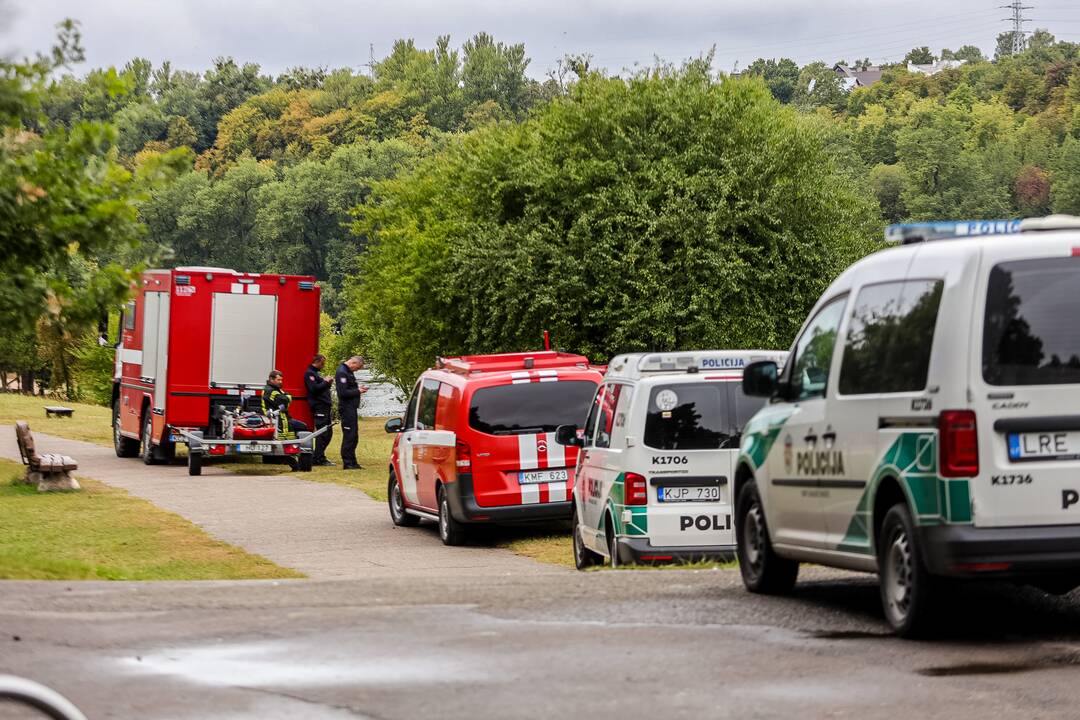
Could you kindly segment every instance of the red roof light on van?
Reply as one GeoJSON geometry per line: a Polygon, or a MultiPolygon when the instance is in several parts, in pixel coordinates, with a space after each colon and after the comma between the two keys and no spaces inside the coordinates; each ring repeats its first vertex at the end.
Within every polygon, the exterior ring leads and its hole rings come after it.
{"type": "Polygon", "coordinates": [[[939,474],[943,477],[973,477],[979,473],[979,465],[976,414],[970,410],[944,410],[939,417],[939,474]]]}

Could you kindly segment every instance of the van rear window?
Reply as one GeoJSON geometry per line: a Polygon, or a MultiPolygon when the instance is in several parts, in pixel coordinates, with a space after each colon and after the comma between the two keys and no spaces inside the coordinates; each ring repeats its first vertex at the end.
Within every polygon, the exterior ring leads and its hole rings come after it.
{"type": "Polygon", "coordinates": [[[597,386],[594,382],[569,380],[553,382],[534,382],[493,386],[477,389],[472,395],[469,412],[469,426],[475,430],[492,435],[511,435],[531,433],[552,432],[560,425],[567,424],[583,425],[588,414],[597,386]]]}
{"type": "Polygon", "coordinates": [[[1076,321],[1080,310],[1080,257],[1046,258],[1009,262],[996,265],[990,273],[984,324],[983,357],[983,377],[988,384],[1001,386],[1067,384],[1080,383],[1080,324],[1076,321]]]}
{"type": "Polygon", "coordinates": [[[766,402],[764,398],[752,398],[743,394],[740,382],[703,382],[655,386],[651,391],[644,433],[644,444],[651,448],[665,450],[700,450],[738,448],[742,427],[766,402]]]}

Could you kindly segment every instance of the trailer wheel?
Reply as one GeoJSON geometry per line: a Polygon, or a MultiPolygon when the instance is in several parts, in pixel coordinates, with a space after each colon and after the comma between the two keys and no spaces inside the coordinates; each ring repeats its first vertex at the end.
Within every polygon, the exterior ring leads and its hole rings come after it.
{"type": "Polygon", "coordinates": [[[311,472],[313,467],[313,455],[309,453],[303,453],[299,456],[298,469],[301,472],[311,472]]]}
{"type": "Polygon", "coordinates": [[[139,452],[139,445],[138,441],[125,437],[121,433],[120,402],[119,399],[113,404],[112,413],[114,450],[117,457],[126,458],[135,457],[139,452]]]}
{"type": "Polygon", "coordinates": [[[203,459],[203,452],[199,451],[189,451],[188,458],[188,472],[189,476],[200,476],[202,471],[203,459]]]}
{"type": "Polygon", "coordinates": [[[141,444],[141,454],[143,461],[146,465],[152,465],[158,462],[154,448],[151,440],[152,430],[152,413],[148,410],[144,416],[141,436],[140,440],[141,444]]]}

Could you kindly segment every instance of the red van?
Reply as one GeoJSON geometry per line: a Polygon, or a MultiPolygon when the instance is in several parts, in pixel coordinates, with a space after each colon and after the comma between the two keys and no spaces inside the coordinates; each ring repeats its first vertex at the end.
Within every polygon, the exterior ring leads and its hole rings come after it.
{"type": "Polygon", "coordinates": [[[386,432],[396,434],[389,466],[388,497],[392,521],[399,526],[415,526],[422,517],[438,522],[441,540],[449,546],[465,542],[467,524],[489,522],[521,522],[570,518],[577,448],[563,446],[555,441],[555,429],[562,424],[583,425],[602,374],[585,356],[551,351],[442,358],[417,381],[403,418],[393,418],[386,423],[386,432]]]}

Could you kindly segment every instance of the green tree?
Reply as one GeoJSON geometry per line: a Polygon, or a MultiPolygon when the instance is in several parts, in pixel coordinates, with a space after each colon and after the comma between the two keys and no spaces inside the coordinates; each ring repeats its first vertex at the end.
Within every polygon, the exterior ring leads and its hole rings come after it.
{"type": "Polygon", "coordinates": [[[788,58],[781,58],[780,60],[759,58],[746,68],[744,74],[761,77],[772,94],[779,101],[786,104],[792,102],[799,77],[799,67],[794,61],[788,58]]]}
{"type": "Polygon", "coordinates": [[[1052,206],[1055,213],[1060,213],[1080,215],[1080,139],[1069,137],[1065,142],[1062,148],[1052,176],[1051,193],[1052,206]]]}
{"type": "Polygon", "coordinates": [[[679,71],[663,68],[625,80],[589,75],[574,86],[567,99],[553,101],[520,125],[489,125],[459,140],[406,176],[376,184],[372,198],[361,208],[356,230],[373,238],[356,277],[349,282],[345,330],[348,341],[364,349],[379,368],[405,385],[439,353],[535,348],[544,328],[552,330],[558,344],[603,359],[618,351],[688,347],[785,347],[824,286],[850,261],[868,251],[880,227],[873,198],[838,167],[825,147],[818,123],[809,123],[775,101],[760,82],[726,79],[716,83],[700,65],[679,71]]]}
{"type": "Polygon", "coordinates": [[[906,64],[910,63],[913,64],[922,65],[933,64],[936,59],[928,46],[915,47],[907,53],[902,61],[906,64]]]}

